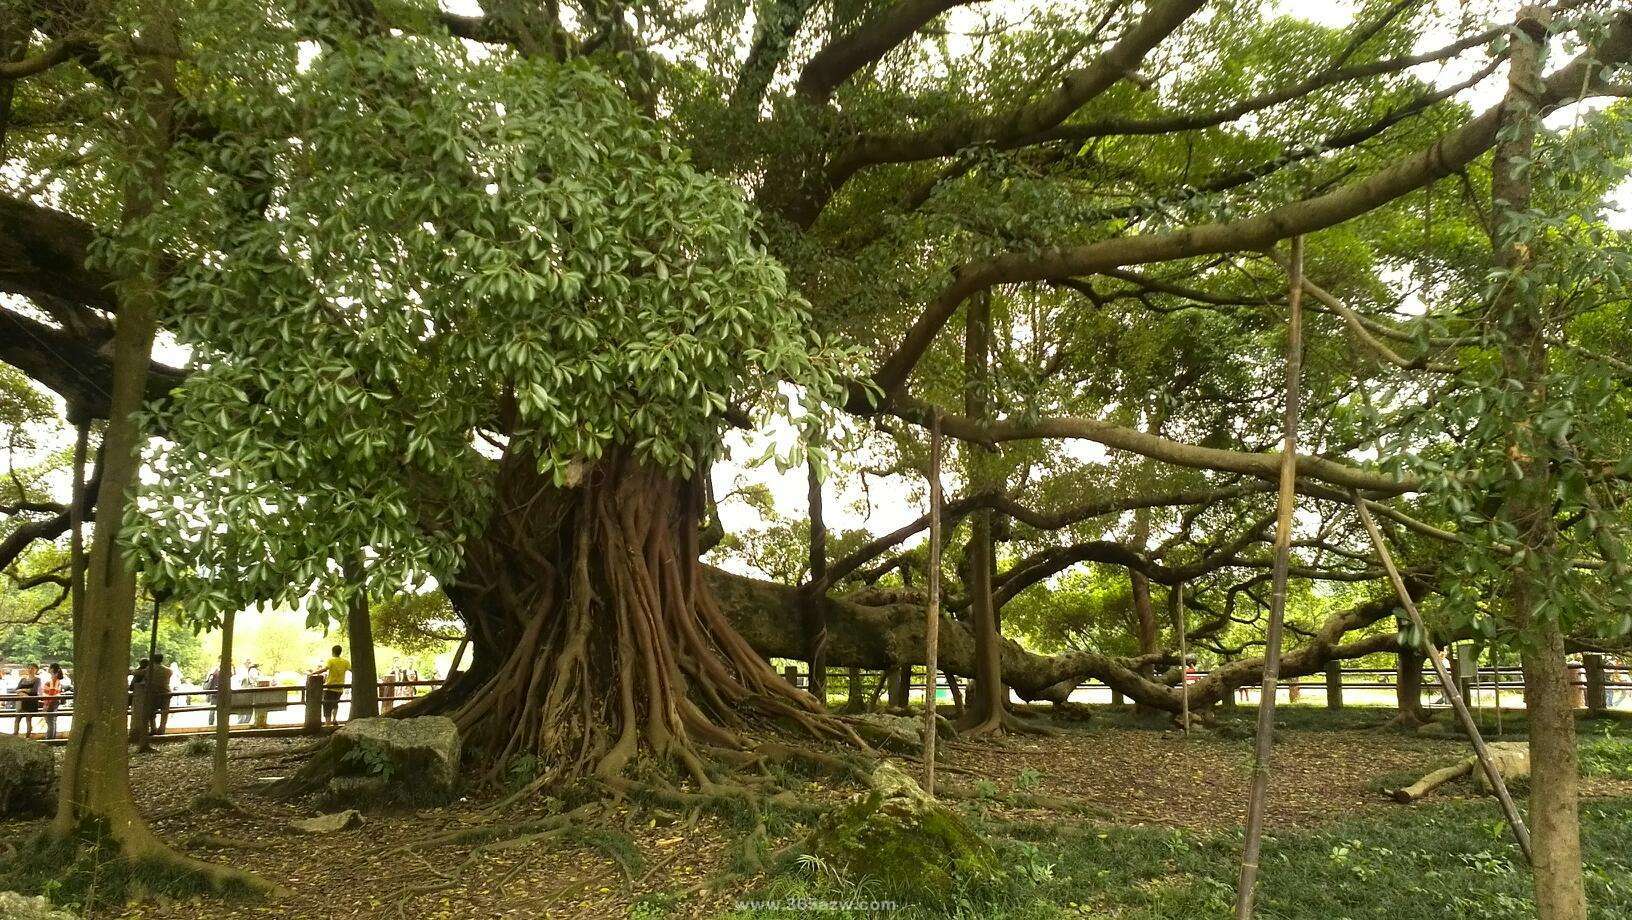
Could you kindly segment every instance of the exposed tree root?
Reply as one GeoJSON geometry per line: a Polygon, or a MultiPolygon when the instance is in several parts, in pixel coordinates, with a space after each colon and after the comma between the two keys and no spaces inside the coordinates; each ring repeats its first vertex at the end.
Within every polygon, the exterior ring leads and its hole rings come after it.
{"type": "Polygon", "coordinates": [[[270,849],[274,846],[271,842],[229,837],[200,832],[190,835],[184,839],[183,844],[188,849],[202,848],[221,849],[240,849],[263,850],[270,849]]]}
{"type": "Polygon", "coordinates": [[[449,592],[477,634],[483,680],[465,680],[419,712],[443,711],[455,720],[484,782],[494,786],[529,779],[491,810],[501,810],[527,794],[570,788],[584,779],[610,785],[637,770],[670,770],[704,795],[733,796],[754,787],[778,764],[849,776],[865,776],[861,766],[817,749],[810,741],[873,753],[855,731],[808,694],[791,686],[739,635],[719,608],[696,560],[698,490],[626,459],[606,459],[572,486],[560,487],[538,473],[536,457],[507,457],[500,472],[500,498],[487,537],[467,555],[466,587],[449,592]]]}

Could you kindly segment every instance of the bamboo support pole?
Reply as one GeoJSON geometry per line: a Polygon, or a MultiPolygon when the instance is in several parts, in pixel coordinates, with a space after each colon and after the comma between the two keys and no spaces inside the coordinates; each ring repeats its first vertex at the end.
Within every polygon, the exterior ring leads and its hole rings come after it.
{"type": "Polygon", "coordinates": [[[1431,640],[1419,611],[1368,508],[1357,493],[1353,496],[1355,506],[1402,605],[1416,630],[1424,650],[1461,725],[1471,742],[1478,760],[1500,803],[1502,811],[1527,862],[1533,860],[1529,833],[1498,769],[1493,762],[1480,732],[1444,660],[1431,640]]]}
{"type": "Polygon", "coordinates": [[[936,701],[940,604],[941,504],[941,467],[942,439],[940,425],[940,414],[938,410],[932,416],[930,426],[929,522],[928,577],[925,638],[925,719],[923,743],[923,758],[925,769],[924,790],[933,797],[935,789],[936,744],[938,731],[936,701]]]}
{"type": "Polygon", "coordinates": [[[1302,348],[1303,240],[1300,235],[1292,240],[1288,282],[1288,321],[1283,446],[1278,482],[1277,522],[1272,573],[1272,593],[1256,731],[1254,765],[1245,826],[1245,838],[1235,907],[1237,920],[1249,920],[1254,916],[1256,887],[1267,798],[1282,637],[1290,559],[1290,549],[1295,497],[1297,436],[1299,419],[1302,348]]]}

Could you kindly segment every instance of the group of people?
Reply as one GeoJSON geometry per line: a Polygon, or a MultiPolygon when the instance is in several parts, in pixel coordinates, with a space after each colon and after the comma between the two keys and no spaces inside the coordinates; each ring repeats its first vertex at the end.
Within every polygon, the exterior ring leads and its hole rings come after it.
{"type": "MultiPolygon", "coordinates": [[[[343,699],[351,664],[344,654],[343,646],[336,645],[331,648],[331,657],[320,666],[308,672],[308,676],[324,678],[324,686],[322,706],[324,719],[329,725],[338,725],[339,706],[343,699]]],[[[378,696],[381,712],[389,711],[399,701],[417,695],[417,683],[421,680],[418,670],[396,665],[384,676],[379,685],[378,696]]]]}
{"type": "Polygon", "coordinates": [[[18,713],[13,720],[13,734],[32,735],[36,718],[43,718],[47,738],[55,738],[57,734],[57,713],[63,702],[62,695],[71,692],[71,684],[59,663],[51,663],[43,671],[39,663],[25,665],[20,671],[8,671],[0,680],[0,698],[4,699],[5,707],[18,713]]]}
{"type": "MultiPolygon", "coordinates": [[[[225,687],[228,691],[259,686],[263,677],[259,664],[249,659],[245,659],[240,666],[230,671],[225,682],[225,687]]],[[[210,670],[201,687],[206,693],[206,698],[213,703],[216,699],[215,692],[224,688],[219,666],[210,670]]],[[[248,710],[233,713],[233,721],[238,724],[246,724],[252,719],[252,713],[248,710]]],[[[212,708],[208,714],[208,724],[214,725],[216,721],[216,711],[212,708]]]]}

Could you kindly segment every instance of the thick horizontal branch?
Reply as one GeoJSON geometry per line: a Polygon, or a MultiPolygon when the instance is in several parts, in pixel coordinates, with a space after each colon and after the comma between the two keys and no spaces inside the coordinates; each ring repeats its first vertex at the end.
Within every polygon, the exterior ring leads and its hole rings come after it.
{"type": "MultiPolygon", "coordinates": [[[[942,414],[942,426],[948,435],[973,443],[992,444],[1016,440],[1051,439],[1081,439],[1178,466],[1240,474],[1273,481],[1278,475],[1280,453],[1236,451],[1192,445],[1095,419],[1067,417],[1031,421],[1005,420],[978,422],[962,416],[942,414]]],[[[1396,495],[1417,491],[1417,481],[1353,466],[1335,460],[1299,454],[1296,473],[1300,477],[1373,494],[1396,495]]],[[[911,408],[898,414],[912,420],[928,408],[911,399],[899,401],[911,408]]]]}
{"type": "MultiPolygon", "coordinates": [[[[1096,517],[1147,508],[1202,504],[1266,490],[1258,482],[1210,489],[1179,490],[1172,492],[1098,499],[1052,513],[1038,512],[1022,505],[1006,494],[986,492],[964,497],[945,504],[942,509],[943,527],[954,527],[963,516],[977,509],[992,509],[1039,530],[1055,530],[1096,517]]],[[[825,584],[818,589],[838,583],[862,566],[927,528],[930,520],[927,514],[865,544],[831,566],[825,584]]]]}
{"type": "Polygon", "coordinates": [[[0,62],[0,81],[16,80],[41,73],[59,65],[73,60],[87,51],[92,47],[90,40],[83,36],[75,36],[56,41],[37,54],[14,61],[0,62]]]}
{"type": "MultiPolygon", "coordinates": [[[[1193,227],[1166,233],[1132,235],[1078,246],[1003,254],[955,269],[953,281],[933,300],[873,378],[886,395],[899,394],[912,370],[946,322],[967,297],[996,285],[1068,278],[1099,273],[1116,268],[1229,252],[1266,249],[1291,236],[1316,232],[1356,217],[1465,167],[1493,146],[1502,118],[1499,104],[1419,152],[1381,170],[1322,195],[1274,208],[1254,217],[1193,227]]],[[[1632,58],[1632,13],[1616,14],[1601,46],[1588,51],[1547,77],[1538,100],[1543,111],[1591,94],[1603,81],[1603,72],[1632,58]]]]}
{"type": "Polygon", "coordinates": [[[1431,51],[1349,66],[1329,66],[1295,83],[1240,100],[1230,105],[1204,112],[1170,113],[1142,118],[1123,116],[1062,125],[1018,141],[1020,145],[1057,141],[1081,142],[1097,138],[1119,135],[1146,136],[1198,130],[1218,126],[1342,83],[1397,73],[1422,64],[1442,61],[1489,42],[1500,36],[1506,27],[1494,27],[1431,51]]]}
{"type": "Polygon", "coordinates": [[[829,99],[835,90],[856,73],[876,62],[938,16],[956,7],[973,3],[981,0],[901,0],[834,39],[812,56],[803,69],[795,85],[795,93],[807,102],[822,103],[829,99]]]}
{"type": "Polygon", "coordinates": [[[898,135],[868,135],[855,140],[835,158],[828,170],[829,186],[837,188],[858,170],[873,164],[914,161],[949,156],[966,147],[982,144],[1004,145],[1054,127],[1134,71],[1148,53],[1205,5],[1204,0],[1159,0],[1151,5],[1145,15],[1093,62],[1064,76],[1059,87],[1044,98],[1004,114],[965,120],[922,131],[898,135]]]}

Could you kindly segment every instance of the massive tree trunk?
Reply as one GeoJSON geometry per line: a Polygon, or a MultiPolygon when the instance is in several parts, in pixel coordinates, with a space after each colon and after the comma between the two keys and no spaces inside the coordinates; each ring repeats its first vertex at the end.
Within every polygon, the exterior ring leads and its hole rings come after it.
{"type": "Polygon", "coordinates": [[[1538,419],[1548,408],[1547,318],[1535,292],[1520,282],[1532,259],[1534,242],[1522,229],[1523,216],[1530,206],[1534,140],[1539,119],[1540,55],[1547,39],[1546,12],[1528,5],[1521,9],[1512,38],[1508,92],[1503,102],[1503,134],[1492,165],[1493,245],[1495,266],[1506,278],[1491,306],[1506,337],[1502,349],[1503,378],[1517,383],[1525,400],[1513,424],[1508,454],[1521,469],[1504,502],[1503,518],[1515,528],[1518,544],[1542,565],[1531,568],[1531,559],[1518,559],[1510,566],[1507,599],[1513,623],[1518,628],[1528,714],[1532,769],[1530,801],[1535,899],[1539,920],[1585,920],[1587,915],[1581,858],[1578,801],[1579,782],[1571,687],[1562,632],[1556,613],[1542,612],[1548,583],[1547,572],[1557,560],[1557,525],[1552,514],[1557,479],[1549,459],[1554,452],[1538,419]]]}
{"type": "MultiPolygon", "coordinates": [[[[469,747],[496,777],[521,757],[538,764],[540,787],[593,776],[617,784],[637,756],[670,762],[705,788],[716,785],[717,765],[739,765],[754,760],[759,730],[786,730],[863,745],[843,723],[825,714],[819,701],[783,681],[722,612],[698,561],[699,489],[621,456],[600,461],[569,486],[555,486],[530,456],[511,455],[499,466],[497,506],[484,538],[468,550],[465,571],[449,594],[470,626],[476,661],[466,675],[413,711],[447,711],[458,723],[469,747]]],[[[796,647],[776,654],[797,658],[805,648],[802,634],[796,647]]],[[[797,616],[788,625],[801,634],[797,616]]]]}

